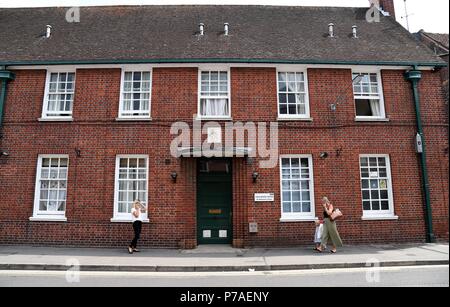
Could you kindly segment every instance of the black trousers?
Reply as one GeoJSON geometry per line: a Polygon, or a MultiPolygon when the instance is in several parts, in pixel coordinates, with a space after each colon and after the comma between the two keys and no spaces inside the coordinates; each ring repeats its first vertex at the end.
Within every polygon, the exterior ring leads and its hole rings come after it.
{"type": "Polygon", "coordinates": [[[142,222],[140,221],[136,221],[134,222],[133,223],[134,237],[132,241],[130,246],[133,248],[135,248],[137,247],[137,243],[140,237],[142,226],[142,222]]]}

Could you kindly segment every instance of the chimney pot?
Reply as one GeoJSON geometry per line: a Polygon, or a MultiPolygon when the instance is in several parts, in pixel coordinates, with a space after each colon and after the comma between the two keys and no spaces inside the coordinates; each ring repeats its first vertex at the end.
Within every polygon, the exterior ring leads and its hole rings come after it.
{"type": "Polygon", "coordinates": [[[204,34],[204,25],[205,27],[204,23],[200,23],[199,26],[199,33],[202,37],[204,34]]]}

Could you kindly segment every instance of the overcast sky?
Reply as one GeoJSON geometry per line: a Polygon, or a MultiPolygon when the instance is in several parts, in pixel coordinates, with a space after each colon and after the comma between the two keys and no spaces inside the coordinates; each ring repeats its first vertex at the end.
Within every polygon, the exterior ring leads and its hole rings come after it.
{"type": "MultiPolygon", "coordinates": [[[[8,0],[0,0],[0,7],[60,6],[77,6],[100,5],[131,5],[172,4],[242,4],[265,5],[290,5],[335,6],[344,6],[363,7],[368,6],[369,0],[22,0],[18,1],[8,0]]],[[[429,32],[449,33],[449,0],[430,0],[426,1],[420,0],[407,0],[410,27],[411,32],[416,32],[422,28],[429,32]]],[[[405,18],[401,17],[405,15],[404,0],[395,0],[397,16],[397,20],[405,26],[405,18]]]]}

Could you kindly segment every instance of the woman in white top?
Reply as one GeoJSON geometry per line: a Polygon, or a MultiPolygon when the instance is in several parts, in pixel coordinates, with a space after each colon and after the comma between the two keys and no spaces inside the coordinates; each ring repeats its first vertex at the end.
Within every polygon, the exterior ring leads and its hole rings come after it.
{"type": "Polygon", "coordinates": [[[140,237],[142,226],[143,217],[142,214],[145,213],[145,208],[141,203],[139,200],[135,200],[134,204],[133,202],[133,207],[131,211],[133,226],[134,233],[134,237],[132,241],[130,246],[128,248],[129,253],[131,254],[134,252],[140,252],[137,248],[137,243],[140,237]]]}

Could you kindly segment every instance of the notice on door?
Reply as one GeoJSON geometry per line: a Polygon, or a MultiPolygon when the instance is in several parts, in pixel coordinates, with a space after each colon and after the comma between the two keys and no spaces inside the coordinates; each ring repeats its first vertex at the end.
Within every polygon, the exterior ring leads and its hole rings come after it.
{"type": "Polygon", "coordinates": [[[254,196],[254,201],[257,202],[274,202],[274,193],[255,193],[254,196]]]}

